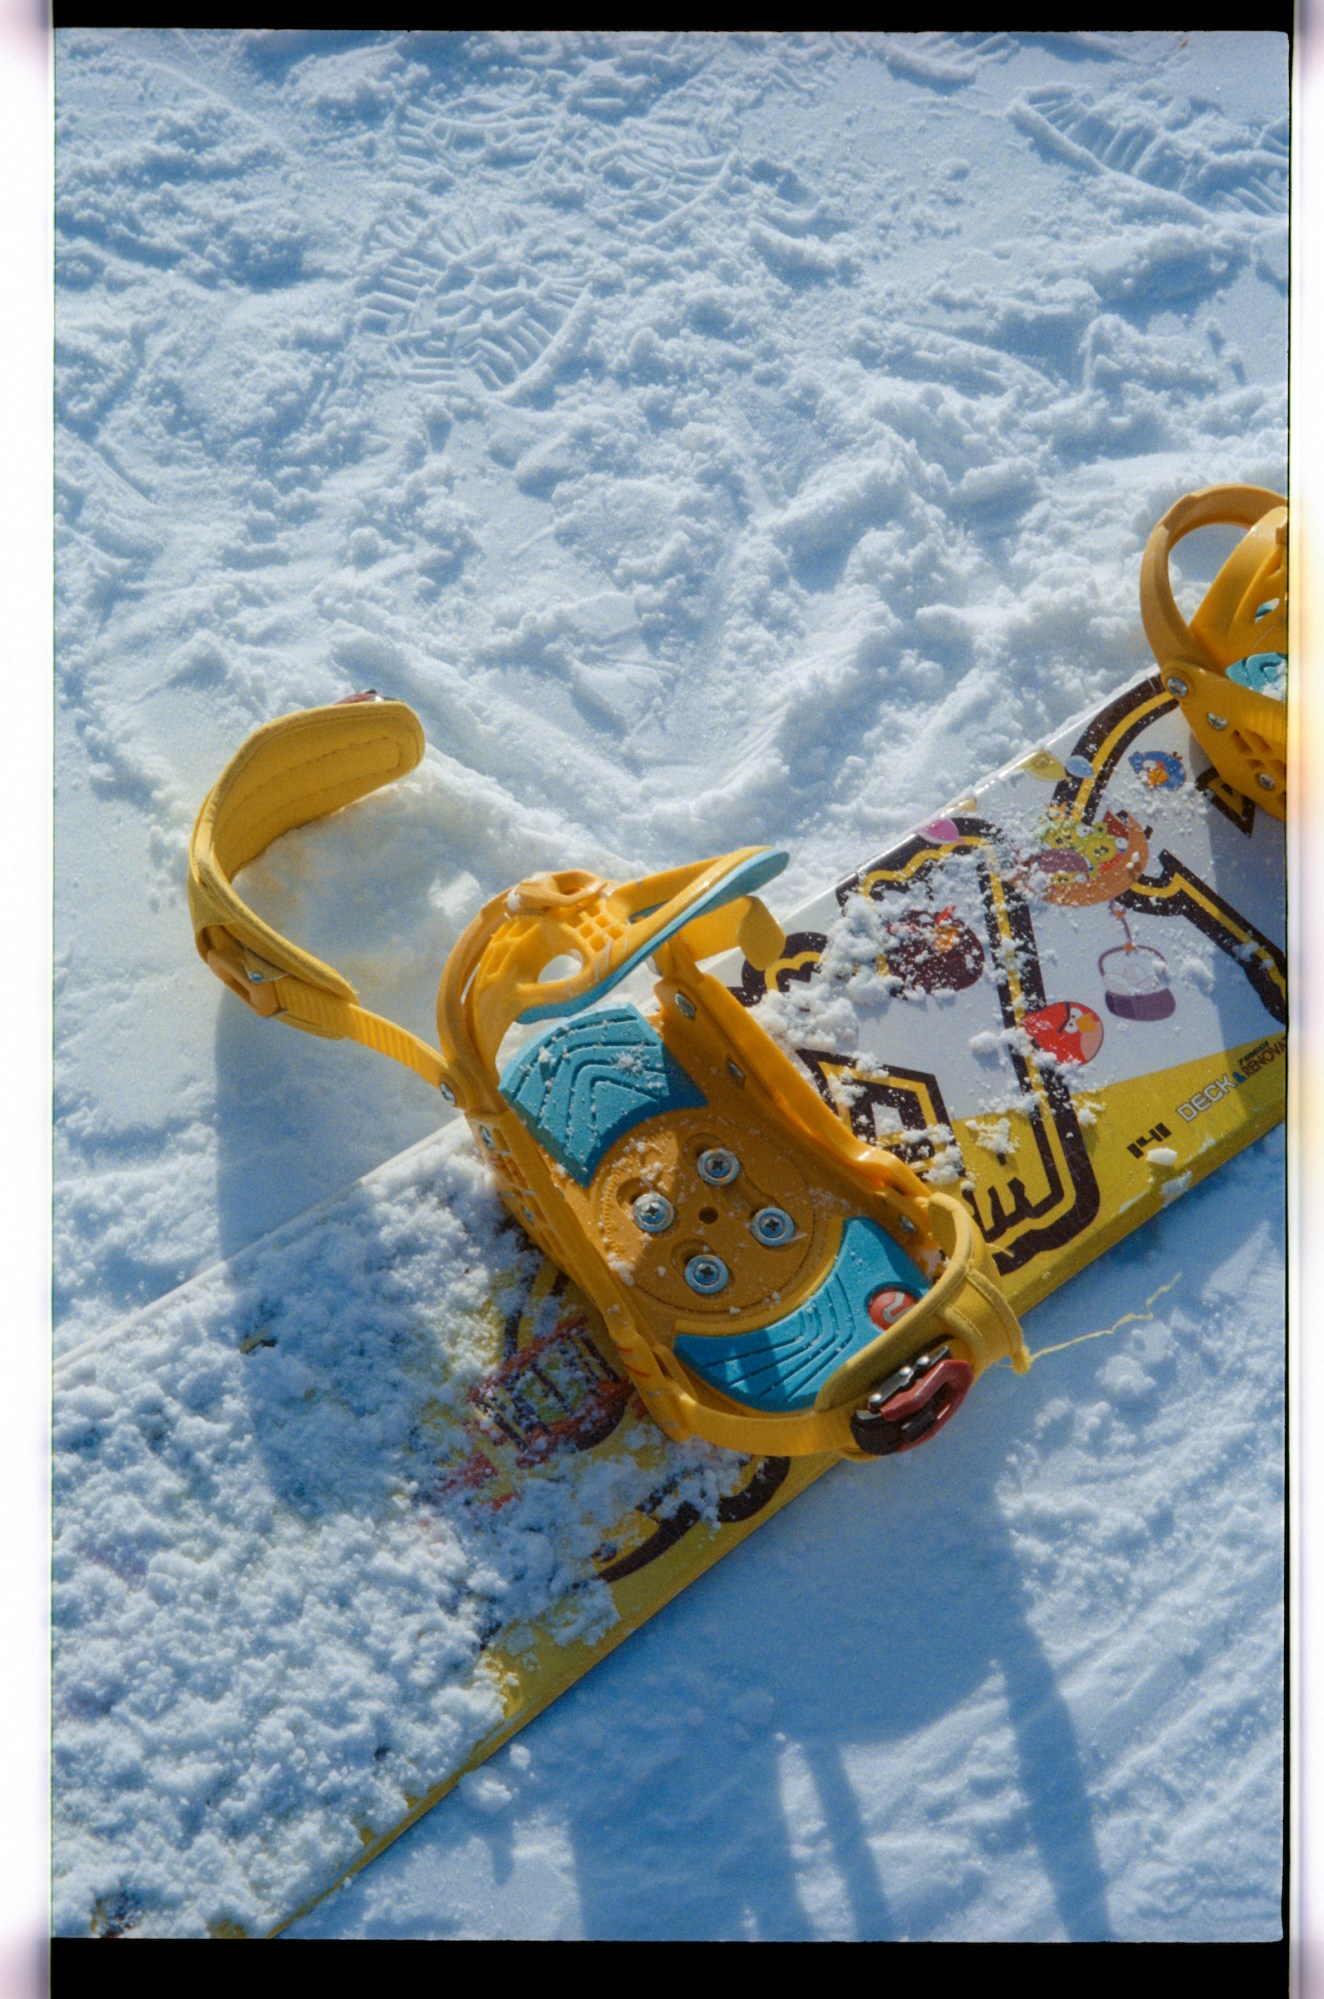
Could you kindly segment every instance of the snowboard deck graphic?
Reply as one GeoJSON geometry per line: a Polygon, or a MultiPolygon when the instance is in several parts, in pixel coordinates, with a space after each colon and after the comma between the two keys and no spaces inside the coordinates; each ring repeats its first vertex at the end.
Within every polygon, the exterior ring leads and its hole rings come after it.
{"type": "MultiPolygon", "coordinates": [[[[506,1219],[459,1121],[332,1199],[62,1360],[55,1373],[53,1824],[56,1934],[240,1936],[275,1932],[369,1860],[631,1632],[829,1468],[829,1459],[747,1459],[700,1443],[670,1444],[643,1413],[591,1308],[506,1219]]],[[[1283,1117],[1287,1003],[1282,826],[1223,788],[1152,674],[996,776],[789,918],[783,957],[763,973],[733,959],[723,973],[844,1119],[971,1203],[1020,1314],[1283,1117]]],[[[960,1419],[931,1448],[960,1453],[960,1419]]]]}

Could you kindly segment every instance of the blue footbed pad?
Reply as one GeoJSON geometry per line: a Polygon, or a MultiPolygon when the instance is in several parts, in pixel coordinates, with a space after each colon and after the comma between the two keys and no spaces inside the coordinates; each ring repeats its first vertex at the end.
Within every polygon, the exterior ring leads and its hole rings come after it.
{"type": "Polygon", "coordinates": [[[879,1336],[879,1329],[867,1315],[868,1299],[880,1288],[893,1285],[919,1297],[930,1288],[929,1279],[878,1224],[861,1216],[847,1220],[834,1266],[820,1287],[801,1307],[762,1328],[728,1336],[682,1336],[675,1341],[675,1352],[695,1373],[733,1400],[771,1414],[809,1409],[826,1379],[849,1357],[879,1336]]]}
{"type": "Polygon", "coordinates": [[[1228,679],[1253,691],[1266,693],[1274,698],[1282,698],[1282,688],[1285,683],[1286,656],[1276,652],[1266,652],[1251,655],[1228,666],[1225,673],[1228,679]]]}
{"type": "Polygon", "coordinates": [[[500,1092],[542,1148],[582,1186],[588,1185],[603,1157],[617,1141],[637,1125],[669,1111],[702,1107],[708,1100],[638,1011],[629,1005],[599,1010],[548,1029],[525,1045],[501,1077],[500,1092]]]}

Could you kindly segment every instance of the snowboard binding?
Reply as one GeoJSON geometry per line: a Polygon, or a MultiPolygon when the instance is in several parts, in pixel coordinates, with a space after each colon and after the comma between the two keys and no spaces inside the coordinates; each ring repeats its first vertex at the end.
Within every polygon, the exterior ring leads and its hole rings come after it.
{"type": "Polygon", "coordinates": [[[1027,1367],[1018,1325],[999,1287],[990,1255],[963,1201],[924,1185],[902,1161],[852,1135],[724,983],[701,969],[700,960],[737,945],[761,969],[778,957],[784,938],[756,893],[785,865],[785,854],[752,848],[626,884],[574,871],[537,876],[487,905],[456,944],[441,979],[437,1025],[452,1094],[487,1153],[505,1203],[535,1241],[594,1302],[639,1393],[663,1429],[747,1452],[865,1457],[908,1449],[946,1425],[978,1372],[1002,1356],[1027,1367]],[[656,1013],[605,1000],[648,959],[656,970],[656,1013]]]}
{"type": "Polygon", "coordinates": [[[487,903],[455,944],[437,995],[440,1052],[364,1008],[344,978],[264,925],[237,896],[230,878],[274,838],[400,776],[422,756],[422,729],[405,704],[376,700],[312,710],[259,729],[223,774],[200,812],[190,852],[189,900],[198,948],[211,969],[255,1010],[317,1034],[356,1038],[417,1070],[466,1116],[512,1216],[595,1305],[642,1400],[669,1437],[697,1436],[740,1452],[866,1458],[909,1450],[947,1425],[977,1374],[1004,1356],[1021,1372],[1030,1362],[987,1246],[966,1205],[849,1130],[729,989],[699,962],[736,946],[760,969],[773,964],[785,940],[757,894],[785,865],[786,855],[754,847],[624,884],[576,870],[537,875],[487,903]],[[619,990],[649,962],[657,976],[649,1013],[619,990]]]}
{"type": "Polygon", "coordinates": [[[1146,634],[1157,661],[1163,686],[1177,699],[1191,731],[1226,785],[1281,820],[1287,815],[1287,505],[1280,495],[1254,486],[1218,486],[1187,495],[1170,508],[1151,533],[1141,565],[1141,609],[1146,634]],[[1224,563],[1189,626],[1178,611],[1169,577],[1169,561],[1176,543],[1199,528],[1218,524],[1243,525],[1248,531],[1224,563]]]}

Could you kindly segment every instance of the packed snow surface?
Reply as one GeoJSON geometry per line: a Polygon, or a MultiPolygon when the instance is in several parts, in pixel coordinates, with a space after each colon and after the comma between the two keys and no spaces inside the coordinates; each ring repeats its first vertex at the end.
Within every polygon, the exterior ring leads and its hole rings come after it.
{"type": "MultiPolygon", "coordinates": [[[[1147,531],[1177,495],[1208,483],[1285,484],[1287,41],[1274,33],[664,36],[62,30],[57,37],[57,1348],[73,1371],[66,1449],[153,1416],[75,1378],[120,1322],[431,1133],[436,1098],[371,1053],[264,1026],[207,978],[191,946],[182,882],[191,821],[213,777],[258,723],[371,686],[416,708],[430,747],[415,774],[336,820],[286,838],[244,877],[250,901],[425,1039],[443,955],[480,904],[531,871],[573,865],[625,877],[759,841],[793,855],[770,900],[786,912],[1144,666],[1136,577],[1147,531]]],[[[343,1936],[833,1939],[1264,1939],[1281,1933],[1283,1144],[1270,1137],[1034,1313],[1030,1378],[990,1375],[944,1449],[829,1475],[612,1656],[294,1933],[343,1936]]],[[[235,1734],[272,1663],[243,1631],[182,1718],[173,1796],[143,1795],[143,1744],[115,1719],[114,1659],[87,1658],[76,1712],[56,1715],[54,1759],[97,1757],[110,1837],[118,1814],[167,1902],[175,1843],[212,1806],[210,1746],[235,1734]]],[[[73,1624],[109,1589],[159,1602],[188,1578],[152,1570],[160,1487],[120,1485],[104,1466],[101,1552],[56,1577],[73,1624]]],[[[433,1646],[470,1643],[440,1546],[389,1578],[346,1530],[346,1615],[379,1632],[388,1685],[400,1602],[433,1646]]],[[[339,1634],[325,1631],[297,1665],[333,1805],[336,1733],[386,1723],[337,1673],[339,1634]]],[[[225,1398],[180,1368],[168,1447],[212,1469],[237,1522],[259,1534],[262,1497],[230,1476],[212,1425],[225,1398]]],[[[408,1175],[378,1185],[374,1241],[414,1221],[408,1175]]],[[[298,1434],[292,1376],[275,1397],[271,1476],[285,1447],[317,1454],[298,1434]]],[[[418,1690],[398,1729],[470,1726],[418,1690]]],[[[105,1929],[133,1931],[128,1879],[100,1885],[105,1929]]]]}

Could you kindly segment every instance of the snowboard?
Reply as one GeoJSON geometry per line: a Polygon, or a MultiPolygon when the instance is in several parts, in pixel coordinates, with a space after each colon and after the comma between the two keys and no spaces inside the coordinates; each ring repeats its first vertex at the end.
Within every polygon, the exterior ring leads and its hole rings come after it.
{"type": "MultiPolygon", "coordinates": [[[[53,1926],[57,1935],[273,1935],[372,1858],[614,1647],[831,1467],[828,1459],[748,1458],[695,1441],[670,1443],[645,1415],[592,1308],[505,1216],[460,1121],[60,1361],[54,1376],[53,1926]]],[[[734,955],[716,968],[845,1122],[970,1203],[1020,1315],[1282,1118],[1286,1096],[1284,828],[1221,784],[1154,673],[1140,678],[788,916],[782,956],[760,972],[734,955]]],[[[961,1417],[930,1443],[960,1475],[961,1417]]],[[[905,1475],[881,1460],[867,1476],[905,1475]]]]}

